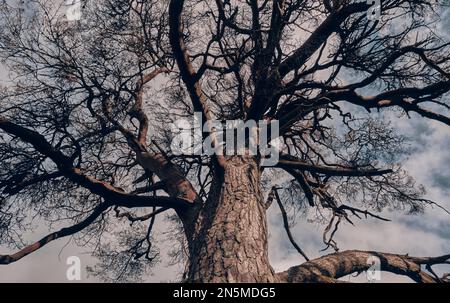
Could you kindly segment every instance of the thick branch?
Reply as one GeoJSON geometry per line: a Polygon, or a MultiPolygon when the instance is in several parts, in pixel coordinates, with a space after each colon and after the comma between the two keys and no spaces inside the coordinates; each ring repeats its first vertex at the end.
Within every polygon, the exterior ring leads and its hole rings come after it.
{"type": "Polygon", "coordinates": [[[163,197],[156,199],[152,197],[148,197],[128,194],[108,183],[83,174],[80,168],[73,168],[71,159],[58,150],[55,149],[41,134],[13,123],[4,118],[0,117],[0,128],[9,134],[18,137],[25,142],[30,144],[40,153],[50,158],[57,166],[60,172],[67,178],[73,182],[87,189],[97,195],[120,206],[130,206],[137,207],[152,206],[171,207],[175,208],[184,207],[191,204],[188,200],[172,197],[163,197]]]}
{"type": "Polygon", "coordinates": [[[366,2],[360,2],[349,5],[340,10],[335,13],[331,13],[315,31],[310,36],[295,52],[281,63],[278,69],[280,76],[283,77],[291,71],[299,68],[307,62],[307,61],[332,34],[338,29],[340,24],[347,18],[353,14],[365,11],[370,7],[366,2]]]}
{"type": "Polygon", "coordinates": [[[159,68],[142,77],[138,83],[135,89],[135,95],[136,101],[134,106],[131,112],[131,116],[137,119],[139,122],[138,140],[141,146],[146,146],[146,142],[148,130],[148,118],[143,109],[143,102],[144,88],[143,90],[144,85],[153,79],[158,75],[165,72],[170,71],[166,68],[159,68]]]}
{"type": "Polygon", "coordinates": [[[314,207],[315,206],[314,199],[314,194],[303,173],[298,171],[294,169],[286,169],[286,171],[294,177],[301,187],[310,206],[314,207]]]}
{"type": "Polygon", "coordinates": [[[410,257],[407,255],[401,255],[368,251],[351,250],[342,252],[330,254],[293,267],[284,272],[278,274],[281,280],[287,282],[329,282],[353,273],[360,273],[369,269],[372,265],[369,261],[371,257],[376,257],[380,259],[381,271],[385,271],[406,276],[417,282],[428,283],[445,282],[429,274],[421,269],[421,265],[450,264],[450,255],[447,255],[435,258],[422,258],[410,257]]]}

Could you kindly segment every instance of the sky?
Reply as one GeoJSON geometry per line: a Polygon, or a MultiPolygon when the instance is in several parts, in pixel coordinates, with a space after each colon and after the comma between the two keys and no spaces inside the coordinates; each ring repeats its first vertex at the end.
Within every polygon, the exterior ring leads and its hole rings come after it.
{"type": "MultiPolygon", "coordinates": [[[[438,208],[428,207],[423,215],[408,215],[400,211],[384,211],[383,215],[393,221],[386,222],[373,219],[355,220],[355,227],[348,224],[342,225],[335,237],[341,250],[352,249],[370,250],[419,256],[436,256],[450,253],[450,215],[438,208]]],[[[413,151],[403,165],[418,183],[425,185],[428,192],[427,197],[450,209],[450,128],[446,125],[413,115],[412,119],[392,117],[392,122],[401,132],[410,137],[413,151]]],[[[75,246],[68,237],[50,243],[36,252],[11,265],[0,267],[0,282],[69,282],[66,277],[67,266],[66,261],[69,256],[79,256],[82,266],[82,274],[80,282],[98,282],[97,278],[88,276],[84,266],[95,264],[95,260],[89,254],[89,249],[75,246]]],[[[275,203],[268,211],[269,235],[269,257],[275,271],[283,271],[304,261],[290,243],[281,223],[281,215],[275,203]]],[[[299,218],[291,230],[297,242],[311,259],[325,253],[320,251],[323,247],[322,239],[323,225],[307,222],[306,218],[299,218]]],[[[144,280],[148,282],[169,282],[178,281],[184,264],[170,264],[167,253],[174,243],[160,235],[158,243],[163,259],[144,280]]],[[[386,273],[381,273],[381,282],[411,282],[408,278],[386,273]]],[[[26,237],[30,240],[36,240],[47,233],[45,226],[38,226],[34,232],[26,237]]],[[[167,224],[162,217],[158,217],[155,232],[163,235],[167,224]]],[[[450,12],[443,19],[442,32],[450,28],[450,12]]],[[[345,277],[346,280],[357,282],[366,282],[364,275],[357,277],[345,277]]],[[[5,71],[0,65],[0,82],[6,78],[5,71]]],[[[449,273],[450,268],[440,267],[440,272],[446,269],[449,273]]],[[[0,254],[7,253],[0,246],[0,254]]]]}

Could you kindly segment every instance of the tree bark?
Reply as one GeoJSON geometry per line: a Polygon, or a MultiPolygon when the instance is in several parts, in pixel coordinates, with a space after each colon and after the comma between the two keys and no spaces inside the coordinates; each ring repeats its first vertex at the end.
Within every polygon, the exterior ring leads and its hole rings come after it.
{"type": "Polygon", "coordinates": [[[368,270],[371,265],[368,261],[370,257],[377,257],[380,261],[380,270],[406,276],[419,283],[425,283],[448,282],[448,275],[445,275],[441,278],[437,277],[430,267],[439,264],[450,264],[450,255],[446,255],[435,257],[414,257],[407,255],[403,255],[370,251],[349,250],[326,255],[304,263],[298,266],[294,266],[283,272],[277,274],[281,282],[302,283],[316,282],[323,283],[330,283],[343,282],[338,279],[354,273],[361,273],[368,270]],[[424,271],[424,266],[428,271],[424,271]]]}
{"type": "Polygon", "coordinates": [[[188,282],[277,282],[278,279],[269,263],[268,256],[268,236],[266,218],[266,210],[260,187],[260,172],[257,160],[253,157],[247,156],[234,156],[226,159],[223,175],[215,177],[208,200],[199,214],[196,227],[196,235],[188,240],[191,259],[186,277],[188,282]]]}

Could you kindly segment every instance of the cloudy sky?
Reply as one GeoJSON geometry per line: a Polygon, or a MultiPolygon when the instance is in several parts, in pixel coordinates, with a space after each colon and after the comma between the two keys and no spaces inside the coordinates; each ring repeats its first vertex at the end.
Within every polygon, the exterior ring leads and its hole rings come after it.
{"type": "MultiPolygon", "coordinates": [[[[438,208],[427,207],[425,214],[412,216],[399,211],[391,212],[386,210],[383,215],[393,221],[385,222],[372,219],[355,221],[355,226],[342,225],[335,238],[342,250],[350,249],[373,250],[419,256],[434,256],[450,253],[450,215],[438,208]]],[[[400,132],[411,138],[412,154],[403,165],[417,181],[427,187],[428,197],[450,210],[450,128],[440,123],[431,121],[412,115],[412,119],[400,118],[392,118],[392,122],[397,126],[400,132]]],[[[81,282],[97,282],[96,278],[87,276],[85,266],[94,264],[95,260],[89,256],[88,249],[76,247],[68,237],[51,243],[29,256],[12,265],[0,267],[0,282],[66,282],[67,258],[74,255],[80,258],[83,266],[81,282]]],[[[282,271],[293,265],[303,262],[302,258],[290,244],[282,226],[279,210],[274,204],[268,211],[268,219],[270,228],[269,251],[271,263],[276,271],[282,271]]],[[[325,226],[307,222],[301,217],[291,229],[296,240],[310,257],[316,257],[323,254],[322,232],[325,226]]],[[[183,268],[182,264],[170,265],[166,253],[173,243],[160,236],[158,243],[162,254],[162,260],[145,280],[151,282],[176,281],[183,268]]],[[[36,230],[26,238],[31,240],[41,238],[47,231],[46,226],[38,226],[36,230]]],[[[407,283],[409,279],[383,273],[382,282],[398,281],[407,283]]],[[[445,34],[450,28],[450,14],[447,14],[441,28],[445,34]]],[[[161,223],[155,232],[162,231],[166,226],[162,217],[157,219],[161,223]]],[[[352,281],[364,281],[364,277],[355,278],[347,277],[352,281]]],[[[9,252],[0,247],[0,254],[9,252]]],[[[1,77],[6,77],[3,68],[1,77]]],[[[446,269],[441,267],[441,271],[446,269]]]]}

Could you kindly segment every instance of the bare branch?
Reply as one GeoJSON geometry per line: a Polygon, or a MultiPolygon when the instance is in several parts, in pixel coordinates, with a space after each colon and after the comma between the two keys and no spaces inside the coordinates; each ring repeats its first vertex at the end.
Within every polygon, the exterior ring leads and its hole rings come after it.
{"type": "Polygon", "coordinates": [[[370,5],[364,2],[357,3],[351,4],[329,15],[323,22],[299,48],[290,56],[281,63],[278,69],[280,76],[283,77],[292,70],[301,67],[320,47],[329,37],[333,33],[338,29],[340,24],[347,18],[353,14],[366,11],[370,5]]]}
{"type": "MultiPolygon", "coordinates": [[[[169,35],[171,46],[179,68],[181,77],[188,90],[195,111],[201,112],[207,123],[213,143],[214,148],[219,146],[212,130],[212,126],[208,122],[212,119],[209,107],[208,107],[206,98],[202,90],[197,73],[194,69],[189,57],[188,51],[183,38],[183,31],[181,19],[184,5],[184,0],[171,0],[169,7],[169,16],[170,20],[169,24],[170,30],[169,35]]],[[[223,155],[216,155],[215,158],[220,166],[224,166],[225,161],[223,155]]],[[[204,138],[207,134],[203,134],[204,138]]]]}
{"type": "Polygon", "coordinates": [[[95,208],[89,216],[80,222],[76,224],[69,227],[64,228],[56,232],[54,232],[44,237],[40,240],[28,246],[13,254],[9,255],[0,255],[0,265],[6,265],[18,261],[24,257],[36,251],[52,241],[64,237],[74,234],[82,230],[94,222],[102,213],[108,209],[111,205],[107,203],[102,203],[95,208]]]}
{"type": "Polygon", "coordinates": [[[113,201],[116,205],[140,207],[149,206],[173,207],[175,208],[189,206],[190,202],[184,199],[177,198],[163,197],[156,199],[152,197],[148,197],[128,194],[108,183],[83,174],[81,169],[72,167],[71,159],[53,147],[43,136],[38,133],[8,121],[7,119],[0,117],[0,128],[9,134],[20,138],[24,141],[32,145],[37,151],[51,159],[57,166],[63,175],[73,182],[89,190],[93,193],[109,201],[113,201]]]}
{"type": "Polygon", "coordinates": [[[421,116],[441,122],[450,125],[450,119],[449,117],[422,107],[418,104],[429,101],[429,102],[433,103],[433,99],[450,91],[450,80],[447,80],[432,84],[422,88],[415,88],[411,87],[401,88],[381,93],[375,96],[367,97],[362,96],[351,90],[333,91],[326,94],[324,98],[333,101],[346,101],[363,107],[370,111],[370,109],[375,108],[377,109],[391,107],[401,107],[406,113],[411,112],[415,112],[421,116]]]}

